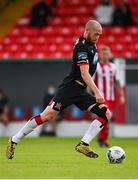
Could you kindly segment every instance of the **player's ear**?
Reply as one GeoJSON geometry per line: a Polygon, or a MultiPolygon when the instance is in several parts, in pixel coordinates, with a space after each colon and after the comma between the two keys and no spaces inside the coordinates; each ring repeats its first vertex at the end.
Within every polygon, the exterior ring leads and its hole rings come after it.
{"type": "Polygon", "coordinates": [[[84,33],[85,37],[88,37],[89,33],[89,29],[86,29],[84,33]]]}
{"type": "Polygon", "coordinates": [[[90,30],[88,28],[87,30],[86,33],[87,31],[87,36],[89,36],[90,30]]]}

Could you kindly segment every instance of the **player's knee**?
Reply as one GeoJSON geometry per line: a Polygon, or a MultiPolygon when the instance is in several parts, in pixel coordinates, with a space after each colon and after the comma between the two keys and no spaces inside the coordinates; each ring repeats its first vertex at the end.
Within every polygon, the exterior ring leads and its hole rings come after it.
{"type": "Polygon", "coordinates": [[[41,115],[41,116],[43,120],[44,121],[50,121],[54,119],[55,118],[55,114],[52,112],[48,112],[46,113],[41,115]]]}
{"type": "Polygon", "coordinates": [[[54,119],[56,117],[57,113],[53,110],[48,107],[49,108],[47,108],[41,113],[41,117],[44,122],[46,121],[50,121],[54,119]]]}
{"type": "Polygon", "coordinates": [[[112,116],[112,114],[108,108],[105,104],[101,104],[100,103],[99,108],[104,111],[102,112],[106,114],[105,115],[109,122],[112,116]]]}
{"type": "Polygon", "coordinates": [[[98,104],[94,104],[96,105],[92,107],[91,112],[95,113],[97,116],[101,117],[104,121],[103,125],[104,124],[107,124],[111,118],[111,114],[109,110],[105,104],[96,103],[98,104]]]}
{"type": "Polygon", "coordinates": [[[109,121],[110,121],[112,117],[112,114],[110,110],[108,108],[106,112],[106,116],[108,120],[109,121]]]}

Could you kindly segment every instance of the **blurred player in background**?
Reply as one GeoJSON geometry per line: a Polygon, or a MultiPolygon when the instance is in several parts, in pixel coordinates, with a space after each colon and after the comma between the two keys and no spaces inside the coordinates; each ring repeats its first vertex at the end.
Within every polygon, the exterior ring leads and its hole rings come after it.
{"type": "Polygon", "coordinates": [[[0,122],[4,121],[3,120],[3,107],[0,103],[0,122]]]}
{"type": "Polygon", "coordinates": [[[46,108],[41,114],[30,119],[20,131],[16,134],[9,140],[9,144],[7,147],[6,154],[8,159],[13,159],[14,153],[16,146],[22,138],[33,131],[37,127],[42,124],[46,121],[51,121],[56,118],[59,113],[67,107],[74,104],[82,110],[94,113],[98,116],[102,117],[102,122],[96,118],[91,124],[84,136],[79,143],[75,146],[76,151],[81,153],[91,158],[97,158],[98,154],[91,150],[89,146],[90,142],[102,129],[111,119],[111,113],[107,106],[104,103],[105,101],[103,96],[95,84],[93,78],[92,78],[96,70],[98,59],[98,54],[97,49],[95,45],[102,34],[102,27],[96,20],[91,20],[86,23],[84,34],[76,42],[73,51],[73,57],[72,68],[70,74],[65,77],[62,83],[58,88],[53,98],[49,104],[46,108]],[[90,91],[94,93],[95,96],[87,92],[87,87],[89,87],[90,91]]]}
{"type": "MultiPolygon", "coordinates": [[[[55,136],[56,134],[57,123],[56,120],[58,119],[54,119],[54,120],[43,124],[42,127],[40,134],[40,136],[51,135],[55,136]],[[47,131],[47,126],[48,124],[46,123],[50,123],[52,127],[52,129],[49,133],[49,131],[47,131]]],[[[44,95],[43,102],[43,107],[45,110],[45,107],[47,107],[50,101],[54,96],[56,89],[56,85],[54,83],[50,82],[48,85],[48,88],[46,94],[44,95]]]]}
{"type": "MultiPolygon", "coordinates": [[[[114,63],[110,62],[111,54],[110,48],[107,46],[102,46],[99,51],[99,63],[98,61],[96,72],[94,78],[95,76],[95,82],[100,91],[101,92],[103,93],[106,103],[113,115],[114,110],[115,100],[115,87],[119,88],[120,102],[122,105],[125,101],[123,90],[120,84],[119,78],[117,72],[116,66],[114,63]]],[[[98,136],[98,141],[100,146],[103,147],[103,146],[107,147],[109,146],[108,142],[109,130],[109,124],[106,124],[102,130],[100,132],[98,136]]],[[[99,120],[102,121],[101,117],[98,117],[99,120]]]]}
{"type": "Polygon", "coordinates": [[[2,89],[0,89],[0,121],[6,125],[9,121],[10,110],[9,105],[9,101],[8,97],[7,97],[2,89]]]}
{"type": "MultiPolygon", "coordinates": [[[[54,119],[52,120],[54,121],[48,121],[42,125],[42,130],[41,128],[40,136],[50,135],[51,136],[56,136],[57,123],[61,120],[62,120],[62,113],[59,113],[57,117],[54,119]],[[48,130],[49,124],[51,125],[51,130],[48,130]]],[[[50,82],[48,85],[47,92],[44,96],[43,101],[43,106],[44,110],[46,106],[47,107],[52,98],[53,98],[56,91],[56,87],[55,83],[50,82]]]]}

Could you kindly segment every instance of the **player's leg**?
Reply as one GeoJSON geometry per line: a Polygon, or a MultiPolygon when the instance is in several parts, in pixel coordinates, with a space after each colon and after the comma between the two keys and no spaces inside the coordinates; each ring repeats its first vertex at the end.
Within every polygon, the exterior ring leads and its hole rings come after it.
{"type": "Polygon", "coordinates": [[[110,120],[112,115],[111,114],[110,110],[108,109],[106,105],[97,103],[93,105],[88,108],[88,111],[94,113],[98,116],[102,118],[100,119],[95,119],[90,125],[90,126],[82,139],[83,142],[87,144],[89,144],[92,139],[96,137],[96,136],[103,128],[110,120]]]}
{"type": "Polygon", "coordinates": [[[89,157],[96,158],[99,156],[91,150],[90,151],[89,145],[91,140],[101,131],[103,127],[107,124],[111,117],[111,114],[109,110],[106,105],[102,104],[96,103],[96,101],[95,97],[91,96],[89,93],[85,92],[85,96],[83,92],[83,96],[81,97],[79,102],[75,104],[79,107],[79,108],[83,110],[87,110],[89,112],[95,113],[97,115],[103,118],[102,119],[100,122],[98,119],[95,119],[90,125],[87,131],[84,136],[81,140],[81,141],[76,147],[76,149],[77,151],[82,153],[89,157]]]}
{"type": "MultiPolygon", "coordinates": [[[[108,140],[109,142],[109,123],[107,123],[99,133],[98,136],[98,140],[99,146],[104,147],[102,146],[109,147],[108,140]]],[[[114,105],[113,101],[106,101],[106,105],[107,105],[113,116],[113,105],[114,105]]],[[[98,120],[101,121],[101,117],[98,117],[98,120]]]]}
{"type": "MultiPolygon", "coordinates": [[[[14,152],[16,145],[21,139],[22,138],[33,131],[38,126],[46,121],[49,121],[54,120],[58,113],[71,104],[72,104],[72,100],[74,96],[74,90],[75,86],[67,86],[63,84],[61,85],[60,85],[52,101],[51,101],[47,107],[41,114],[30,119],[20,131],[14,136],[10,139],[9,144],[7,148],[6,154],[8,159],[12,159],[14,154],[14,152]]],[[[76,91],[77,93],[77,88],[76,91]]]]}
{"type": "MultiPolygon", "coordinates": [[[[108,122],[100,132],[99,131],[98,138],[98,143],[100,147],[109,147],[108,138],[109,140],[108,136],[109,138],[109,124],[108,122]]],[[[99,117],[98,120],[100,119],[99,117]]]]}
{"type": "Polygon", "coordinates": [[[39,115],[32,118],[21,128],[17,134],[16,134],[11,138],[10,138],[8,146],[7,145],[6,155],[8,159],[12,159],[14,155],[14,153],[16,146],[19,142],[21,139],[22,138],[30,133],[37,127],[41,124],[45,122],[46,121],[51,121],[57,116],[58,112],[59,111],[54,110],[51,106],[47,106],[47,108],[39,115]]]}
{"type": "Polygon", "coordinates": [[[46,121],[51,121],[57,116],[58,112],[53,109],[49,106],[46,107],[46,108],[41,114],[30,119],[25,125],[17,134],[12,137],[12,141],[16,143],[18,143],[22,137],[26,136],[27,135],[32,132],[35,128],[42,124],[46,121]]]}
{"type": "MultiPolygon", "coordinates": [[[[89,157],[96,158],[98,157],[98,154],[89,149],[89,145],[92,139],[94,139],[96,136],[102,129],[107,123],[110,120],[111,116],[109,109],[104,105],[101,104],[97,110],[96,106],[96,112],[93,113],[98,114],[101,116],[103,116],[102,122],[101,122],[97,119],[94,120],[90,125],[83,138],[82,138],[80,143],[76,146],[76,150],[84,154],[89,157]],[[97,111],[98,110],[98,113],[97,111]]],[[[93,112],[92,108],[90,111],[91,112],[93,112]]]]}

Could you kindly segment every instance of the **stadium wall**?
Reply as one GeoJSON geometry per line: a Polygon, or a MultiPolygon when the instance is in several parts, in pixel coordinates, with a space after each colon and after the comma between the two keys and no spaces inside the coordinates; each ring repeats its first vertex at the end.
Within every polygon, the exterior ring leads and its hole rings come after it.
{"type": "Polygon", "coordinates": [[[127,90],[126,88],[127,96],[127,122],[129,123],[138,124],[138,115],[137,111],[138,103],[138,77],[137,79],[138,75],[138,62],[137,60],[127,59],[126,64],[126,84],[127,90]]]}
{"type": "Polygon", "coordinates": [[[10,99],[11,104],[12,106],[19,105],[26,105],[30,107],[36,105],[40,104],[42,103],[42,99],[44,95],[47,91],[47,87],[49,82],[53,82],[57,85],[62,82],[63,78],[68,73],[71,66],[71,63],[68,61],[49,60],[45,61],[26,60],[26,61],[17,60],[15,61],[1,61],[0,66],[0,88],[2,88],[10,99]],[[53,62],[55,63],[50,63],[53,62]]]}
{"type": "MultiPolygon", "coordinates": [[[[82,137],[88,128],[90,124],[90,122],[83,120],[85,121],[75,122],[70,122],[63,120],[62,122],[58,123],[56,133],[58,137],[82,137]]],[[[138,137],[138,125],[133,125],[127,124],[129,125],[123,125],[110,123],[110,137],[138,137]]],[[[26,121],[22,121],[24,122],[13,122],[9,124],[7,125],[9,126],[5,126],[2,124],[0,124],[0,137],[6,136],[10,137],[14,135],[16,133],[25,125],[26,121]]],[[[38,137],[41,130],[41,126],[40,126],[34,130],[32,133],[27,136],[28,137],[38,137]]]]}
{"type": "MultiPolygon", "coordinates": [[[[0,88],[2,88],[10,99],[11,105],[11,106],[15,106],[19,105],[31,107],[37,105],[41,105],[42,103],[42,99],[47,90],[47,86],[49,82],[53,82],[58,85],[62,82],[62,80],[69,72],[71,65],[71,61],[67,60],[56,60],[51,59],[47,60],[12,60],[8,60],[0,61],[0,88]]],[[[137,69],[138,64],[137,61],[127,60],[126,63],[126,81],[127,103],[127,117],[126,122],[129,123],[138,123],[137,118],[137,114],[138,98],[137,94],[138,90],[138,78],[134,78],[134,77],[138,77],[138,67],[137,69]]]]}

